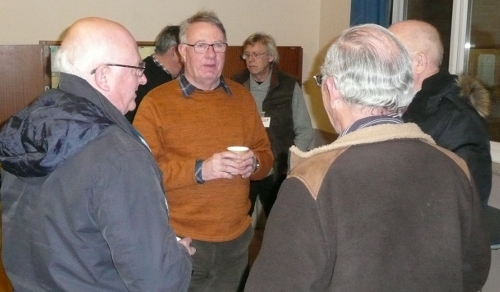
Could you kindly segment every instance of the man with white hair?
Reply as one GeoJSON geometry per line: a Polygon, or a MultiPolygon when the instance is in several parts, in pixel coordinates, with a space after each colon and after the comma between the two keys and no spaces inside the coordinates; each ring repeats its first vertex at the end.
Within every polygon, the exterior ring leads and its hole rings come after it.
{"type": "Polygon", "coordinates": [[[0,132],[0,161],[4,170],[1,190],[3,231],[2,261],[15,291],[187,291],[192,269],[190,256],[195,250],[189,246],[191,239],[187,238],[178,241],[169,223],[169,216],[161,181],[161,174],[148,147],[138,133],[122,115],[135,108],[134,98],[138,85],[147,83],[143,73],[144,69],[135,40],[121,24],[100,18],[84,18],[76,22],[67,30],[55,61],[61,71],[59,88],[46,91],[33,104],[11,117],[0,132]]]}
{"type": "Polygon", "coordinates": [[[316,77],[321,89],[325,109],[334,128],[340,137],[331,144],[306,152],[291,148],[291,172],[283,184],[266,226],[262,247],[249,275],[245,291],[478,291],[487,280],[490,262],[490,250],[488,238],[482,222],[479,196],[471,184],[467,167],[459,157],[439,146],[415,124],[404,124],[398,114],[412,99],[412,75],[410,58],[402,44],[386,29],[377,25],[369,24],[348,28],[328,50],[320,75],[316,77]]]}

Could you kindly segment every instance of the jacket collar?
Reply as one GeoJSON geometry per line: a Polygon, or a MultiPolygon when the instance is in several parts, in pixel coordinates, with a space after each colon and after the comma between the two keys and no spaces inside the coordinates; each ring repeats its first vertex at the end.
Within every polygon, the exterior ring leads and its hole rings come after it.
{"type": "Polygon", "coordinates": [[[290,147],[291,156],[290,159],[290,169],[306,159],[319,154],[343,148],[347,148],[351,146],[381,142],[399,139],[418,139],[430,144],[435,144],[434,140],[430,136],[426,134],[414,123],[407,123],[403,124],[382,124],[359,129],[339,138],[330,144],[319,147],[305,153],[295,146],[290,147]]]}
{"type": "Polygon", "coordinates": [[[134,129],[122,113],[102,94],[94,88],[85,80],[80,77],[70,74],[64,73],[60,73],[59,89],[73,95],[83,97],[101,109],[106,117],[111,120],[123,130],[129,134],[137,138],[134,129]]]}

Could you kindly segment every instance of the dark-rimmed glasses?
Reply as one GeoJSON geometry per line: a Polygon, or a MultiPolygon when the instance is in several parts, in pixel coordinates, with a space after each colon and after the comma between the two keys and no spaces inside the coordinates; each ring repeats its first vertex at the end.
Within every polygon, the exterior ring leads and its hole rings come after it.
{"type": "Polygon", "coordinates": [[[223,42],[218,43],[208,44],[209,43],[197,42],[199,43],[191,44],[183,43],[183,44],[188,46],[193,47],[194,51],[199,54],[204,54],[202,53],[208,52],[207,51],[209,47],[213,47],[214,52],[217,53],[221,53],[225,52],[226,49],[228,44],[226,43],[221,43],[223,42]]]}
{"type": "MultiPolygon", "coordinates": [[[[107,63],[103,65],[109,66],[113,66],[129,68],[134,69],[134,74],[138,77],[142,77],[144,73],[145,67],[146,66],[145,62],[141,62],[140,61],[139,66],[126,65],[122,64],[107,63]]],[[[95,74],[97,67],[90,72],[91,74],[95,74]]]]}
{"type": "Polygon", "coordinates": [[[317,86],[321,87],[322,86],[323,76],[320,72],[319,74],[314,75],[313,77],[317,85],[317,86]]]}
{"type": "Polygon", "coordinates": [[[251,57],[253,57],[255,59],[259,59],[264,55],[268,53],[266,52],[260,53],[254,52],[250,53],[246,52],[244,53],[243,53],[241,57],[242,57],[243,60],[246,60],[250,58],[251,57]]]}

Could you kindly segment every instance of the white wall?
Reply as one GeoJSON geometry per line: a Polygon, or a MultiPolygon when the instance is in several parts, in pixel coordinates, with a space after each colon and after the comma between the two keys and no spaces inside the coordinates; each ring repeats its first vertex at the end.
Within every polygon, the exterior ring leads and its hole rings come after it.
{"type": "Polygon", "coordinates": [[[319,90],[311,86],[310,77],[318,71],[320,62],[318,58],[320,51],[343,30],[349,26],[350,0],[256,0],[248,1],[226,0],[190,0],[186,1],[162,0],[145,0],[141,1],[121,0],[87,0],[83,1],[61,0],[42,1],[38,0],[3,0],[0,9],[0,45],[15,44],[36,44],[41,40],[58,40],[64,29],[80,18],[90,16],[98,16],[114,20],[126,26],[138,41],[153,41],[157,33],[167,24],[177,24],[201,9],[214,10],[226,27],[229,45],[240,45],[247,36],[257,31],[263,31],[274,36],[278,44],[284,46],[302,46],[304,54],[303,63],[303,78],[306,98],[313,120],[313,124],[318,128],[332,131],[322,107],[319,90]]]}

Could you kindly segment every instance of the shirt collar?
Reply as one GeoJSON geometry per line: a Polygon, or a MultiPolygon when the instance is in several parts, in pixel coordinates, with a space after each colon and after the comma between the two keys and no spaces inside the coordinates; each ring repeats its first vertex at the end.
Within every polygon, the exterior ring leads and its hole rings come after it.
{"type": "MultiPolygon", "coordinates": [[[[196,90],[203,91],[203,90],[197,88],[189,82],[184,73],[181,73],[179,77],[178,78],[181,90],[184,97],[188,97],[196,91],[196,90]]],[[[222,87],[225,92],[229,95],[233,95],[230,89],[224,80],[224,79],[221,74],[219,84],[214,90],[219,88],[222,87]]]]}
{"type": "Polygon", "coordinates": [[[151,56],[155,64],[163,70],[168,74],[172,76],[173,77],[171,73],[155,58],[154,54],[151,55],[151,56]]]}
{"type": "Polygon", "coordinates": [[[341,133],[339,137],[343,136],[347,134],[355,131],[359,129],[371,126],[382,124],[402,124],[403,121],[399,114],[394,113],[394,114],[383,115],[371,116],[360,119],[356,121],[348,127],[341,133]]]}

